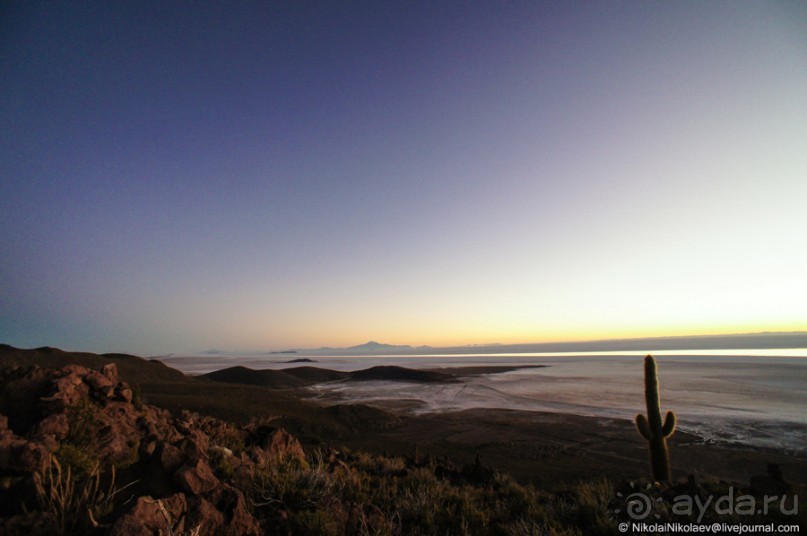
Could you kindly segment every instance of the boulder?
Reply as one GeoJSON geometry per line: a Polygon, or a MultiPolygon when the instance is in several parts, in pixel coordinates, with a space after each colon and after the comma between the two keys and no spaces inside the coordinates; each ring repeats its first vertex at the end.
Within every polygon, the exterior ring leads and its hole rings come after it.
{"type": "Polygon", "coordinates": [[[254,443],[263,453],[257,452],[254,448],[249,450],[257,463],[263,463],[268,459],[280,457],[288,457],[301,460],[305,460],[305,453],[300,442],[283,428],[261,425],[250,430],[250,438],[254,443]]]}
{"type": "Polygon", "coordinates": [[[200,495],[211,491],[221,484],[206,461],[199,459],[194,462],[184,464],[183,466],[174,473],[174,482],[182,489],[194,495],[200,495]]]}
{"type": "Polygon", "coordinates": [[[223,484],[211,494],[211,499],[217,504],[220,509],[224,511],[226,528],[224,534],[229,536],[254,535],[258,535],[262,533],[259,523],[252,514],[244,494],[239,490],[227,484],[223,484]]]}
{"type": "Polygon", "coordinates": [[[161,442],[157,444],[154,453],[154,457],[164,472],[170,474],[175,473],[183,464],[186,458],[183,452],[177,447],[165,442],[161,442]]]}
{"type": "Polygon", "coordinates": [[[114,384],[118,382],[119,380],[118,372],[116,364],[114,363],[109,363],[104,365],[102,369],[102,373],[108,380],[114,384]]]}
{"type": "Polygon", "coordinates": [[[203,432],[197,429],[192,428],[187,431],[184,440],[182,443],[182,448],[188,457],[189,458],[194,460],[199,459],[207,459],[210,446],[209,437],[203,432]]]}
{"type": "Polygon", "coordinates": [[[39,471],[43,471],[50,456],[50,452],[43,444],[27,440],[9,433],[0,435],[0,471],[9,474],[30,474],[39,471]]]}
{"type": "Polygon", "coordinates": [[[46,413],[54,413],[63,412],[66,408],[74,406],[83,398],[89,394],[89,386],[83,382],[82,377],[89,373],[89,369],[74,365],[68,365],[60,370],[57,377],[52,381],[53,387],[51,396],[45,396],[40,399],[40,404],[46,413]]]}
{"type": "Polygon", "coordinates": [[[166,498],[160,499],[154,499],[149,496],[140,496],[131,509],[116,520],[108,534],[116,536],[152,536],[156,534],[174,534],[184,531],[186,524],[187,501],[185,496],[181,493],[177,493],[166,498]]]}
{"type": "Polygon", "coordinates": [[[138,413],[132,405],[118,402],[109,402],[101,408],[94,407],[93,416],[96,425],[98,445],[102,460],[109,463],[128,465],[138,459],[141,436],[140,429],[137,423],[139,417],[138,413]]]}
{"type": "Polygon", "coordinates": [[[85,381],[93,391],[103,391],[105,393],[111,393],[115,385],[107,376],[97,371],[90,371],[84,378],[85,381]]]}
{"type": "Polygon", "coordinates": [[[192,505],[188,517],[188,525],[198,531],[198,534],[216,534],[221,532],[221,528],[225,525],[225,516],[210,502],[202,498],[192,498],[190,501],[192,505]]]}
{"type": "Polygon", "coordinates": [[[46,443],[48,439],[59,441],[64,440],[68,435],[70,429],[68,419],[66,413],[48,415],[36,425],[33,432],[32,437],[46,443]]]}
{"type": "Polygon", "coordinates": [[[114,394],[115,399],[121,401],[129,403],[133,401],[133,392],[130,388],[125,386],[127,384],[123,384],[115,389],[114,394]]]}

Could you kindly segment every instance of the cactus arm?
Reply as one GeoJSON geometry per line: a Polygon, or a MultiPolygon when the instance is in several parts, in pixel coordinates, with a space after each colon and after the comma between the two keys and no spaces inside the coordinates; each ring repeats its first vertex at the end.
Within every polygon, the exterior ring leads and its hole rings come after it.
{"type": "Polygon", "coordinates": [[[644,415],[640,414],[636,414],[635,421],[636,427],[639,432],[645,440],[650,441],[653,436],[651,431],[647,420],[644,415]]]}
{"type": "Polygon", "coordinates": [[[676,425],[676,416],[674,412],[668,411],[665,417],[664,423],[662,428],[662,432],[665,437],[671,437],[675,431],[676,425]]]}

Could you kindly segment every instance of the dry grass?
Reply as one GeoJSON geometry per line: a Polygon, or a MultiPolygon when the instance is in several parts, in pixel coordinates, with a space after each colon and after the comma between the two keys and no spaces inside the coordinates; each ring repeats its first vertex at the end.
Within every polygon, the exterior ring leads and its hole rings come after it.
{"type": "Polygon", "coordinates": [[[85,475],[77,476],[69,464],[63,467],[56,457],[50,456],[43,472],[34,474],[34,480],[37,497],[43,511],[52,518],[58,535],[84,534],[91,529],[102,527],[98,520],[111,512],[115,505],[116,496],[135,482],[119,488],[115,486],[115,470],[113,466],[107,484],[103,486],[101,472],[97,464],[85,475]]]}
{"type": "Polygon", "coordinates": [[[316,453],[306,462],[286,459],[267,464],[260,469],[253,484],[253,504],[259,517],[271,518],[281,513],[294,534],[344,534],[348,522],[357,534],[397,535],[407,534],[480,534],[570,536],[582,534],[611,534],[614,530],[607,518],[607,506],[613,486],[605,480],[581,484],[564,496],[540,492],[532,486],[520,484],[509,476],[498,474],[485,482],[458,482],[442,476],[437,468],[430,466],[413,467],[403,459],[357,453],[347,455],[342,463],[328,463],[321,454],[316,453]]]}
{"type": "Polygon", "coordinates": [[[171,515],[165,507],[161,500],[152,500],[146,499],[146,503],[156,504],[160,512],[164,517],[166,524],[167,536],[200,536],[201,525],[185,531],[177,532],[174,529],[176,523],[171,515]]]}

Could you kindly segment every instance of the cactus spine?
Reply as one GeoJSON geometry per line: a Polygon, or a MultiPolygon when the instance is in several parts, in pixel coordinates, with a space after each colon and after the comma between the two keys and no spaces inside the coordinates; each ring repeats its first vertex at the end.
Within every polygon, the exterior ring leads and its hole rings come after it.
{"type": "Polygon", "coordinates": [[[676,422],[676,416],[672,411],[668,411],[662,424],[656,361],[651,355],[646,355],[644,367],[645,381],[645,394],[647,410],[647,417],[641,414],[636,415],[635,422],[637,430],[648,443],[653,477],[657,482],[671,482],[671,474],[667,439],[674,433],[676,422]]]}

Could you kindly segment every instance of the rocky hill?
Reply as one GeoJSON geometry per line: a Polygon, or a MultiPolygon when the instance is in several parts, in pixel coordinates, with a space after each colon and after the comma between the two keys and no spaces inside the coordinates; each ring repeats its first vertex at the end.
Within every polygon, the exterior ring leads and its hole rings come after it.
{"type": "Polygon", "coordinates": [[[256,370],[241,366],[235,366],[216,371],[203,375],[202,378],[220,382],[254,385],[272,388],[292,388],[304,386],[306,382],[284,371],[272,370],[256,370]]]}
{"type": "Polygon", "coordinates": [[[257,468],[275,459],[296,459],[303,463],[305,455],[299,442],[284,430],[262,422],[243,427],[188,412],[177,415],[139,401],[128,384],[120,379],[115,363],[107,363],[100,371],[70,364],[55,370],[36,366],[7,368],[2,371],[0,397],[0,469],[2,473],[0,534],[45,534],[99,532],[120,535],[149,534],[177,534],[192,528],[199,534],[259,534],[263,532],[246,497],[257,468]]]}
{"type": "Polygon", "coordinates": [[[457,376],[444,371],[432,371],[412,369],[398,366],[376,366],[366,369],[350,372],[344,372],[309,366],[291,368],[280,370],[263,369],[257,370],[242,366],[234,366],[206,374],[200,377],[218,382],[260,386],[277,389],[299,388],[318,383],[343,380],[356,381],[432,382],[458,382],[457,376]]]}
{"type": "Polygon", "coordinates": [[[78,364],[95,369],[99,369],[109,363],[115,363],[118,371],[130,383],[165,381],[182,381],[185,377],[183,373],[162,363],[155,359],[149,360],[133,355],[115,353],[105,354],[98,354],[83,352],[67,352],[57,348],[45,347],[33,349],[19,349],[6,344],[0,344],[0,366],[18,366],[35,365],[45,367],[57,368],[72,364],[78,364]]]}

